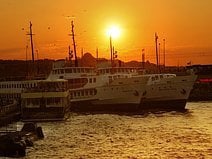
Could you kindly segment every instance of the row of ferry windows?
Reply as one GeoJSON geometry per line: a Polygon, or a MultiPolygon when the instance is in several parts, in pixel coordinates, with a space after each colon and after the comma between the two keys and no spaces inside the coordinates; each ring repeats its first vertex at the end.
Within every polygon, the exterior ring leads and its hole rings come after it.
{"type": "Polygon", "coordinates": [[[59,98],[54,98],[56,97],[52,98],[46,98],[45,100],[41,101],[41,99],[36,99],[38,98],[32,99],[27,99],[26,102],[27,105],[38,105],[42,104],[47,105],[59,105],[61,102],[61,98],[57,97],[59,98]]]}
{"type": "Polygon", "coordinates": [[[95,95],[97,93],[96,90],[87,90],[83,91],[79,91],[73,92],[70,93],[71,97],[74,97],[79,96],[77,97],[81,96],[95,95]]]}
{"type": "Polygon", "coordinates": [[[157,80],[164,78],[174,77],[172,76],[174,75],[164,75],[166,76],[160,75],[156,75],[151,77],[152,81],[157,80]]]}
{"type": "Polygon", "coordinates": [[[68,82],[72,84],[81,83],[87,83],[89,79],[89,83],[96,83],[96,78],[75,78],[73,79],[69,79],[68,82]]]}
{"type": "Polygon", "coordinates": [[[16,99],[20,98],[20,94],[16,93],[17,94],[0,94],[0,98],[1,100],[6,99],[16,99]]]}
{"type": "Polygon", "coordinates": [[[137,72],[137,70],[136,69],[124,68],[115,68],[111,69],[101,69],[98,71],[102,74],[109,73],[130,73],[137,72]]]}
{"type": "Polygon", "coordinates": [[[36,86],[36,83],[26,83],[24,84],[0,84],[0,89],[3,88],[31,88],[36,86]]]}
{"type": "Polygon", "coordinates": [[[91,73],[94,71],[89,68],[74,68],[72,69],[61,69],[53,70],[53,74],[57,74],[72,73],[91,73]]]}

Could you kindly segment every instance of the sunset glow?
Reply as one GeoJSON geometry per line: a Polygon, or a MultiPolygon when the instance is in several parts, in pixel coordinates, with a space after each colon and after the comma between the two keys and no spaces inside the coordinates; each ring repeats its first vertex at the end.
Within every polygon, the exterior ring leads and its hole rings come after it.
{"type": "Polygon", "coordinates": [[[117,26],[113,25],[114,26],[110,26],[107,30],[106,33],[109,38],[111,36],[113,38],[118,38],[119,37],[121,33],[121,29],[117,26]]]}
{"type": "Polygon", "coordinates": [[[108,36],[112,36],[114,40],[114,44],[119,54],[119,59],[125,61],[135,60],[140,61],[142,49],[145,49],[145,59],[155,64],[155,48],[154,35],[156,31],[159,37],[159,41],[162,45],[164,39],[166,39],[166,59],[167,65],[185,65],[190,61],[194,64],[212,64],[212,23],[210,20],[212,16],[212,12],[211,8],[212,4],[212,0],[196,1],[191,0],[181,1],[176,1],[164,0],[163,2],[154,0],[135,0],[133,1],[129,0],[123,1],[119,0],[115,1],[109,0],[100,2],[96,0],[84,1],[63,0],[59,2],[56,0],[38,0],[34,1],[24,0],[19,1],[7,0],[1,0],[0,8],[1,12],[0,17],[1,20],[0,25],[0,59],[22,59],[31,58],[29,36],[25,35],[29,33],[29,23],[31,20],[33,27],[33,33],[34,47],[40,59],[48,58],[53,59],[65,59],[68,55],[68,45],[72,46],[71,36],[69,36],[71,28],[70,21],[74,20],[78,56],[81,57],[80,53],[83,47],[84,52],[88,52],[95,56],[95,51],[97,47],[99,51],[99,57],[109,58],[110,54],[109,47],[108,36]]]}

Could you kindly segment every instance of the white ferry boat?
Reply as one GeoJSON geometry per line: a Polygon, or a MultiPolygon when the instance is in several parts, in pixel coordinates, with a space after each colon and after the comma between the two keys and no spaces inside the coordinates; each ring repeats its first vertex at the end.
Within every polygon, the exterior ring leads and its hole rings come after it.
{"type": "Polygon", "coordinates": [[[177,76],[174,74],[142,74],[134,70],[133,73],[127,72],[130,74],[121,74],[119,70],[127,70],[123,68],[114,68],[108,70],[106,74],[102,74],[107,77],[106,85],[104,85],[87,89],[81,88],[75,89],[71,89],[70,91],[72,107],[72,110],[81,111],[85,111],[90,110],[99,111],[141,111],[155,109],[161,110],[166,109],[179,110],[184,109],[191,90],[196,79],[196,75],[177,76]]]}
{"type": "Polygon", "coordinates": [[[141,92],[147,82],[147,78],[139,75],[138,72],[138,68],[122,68],[102,68],[97,70],[98,76],[104,79],[104,84],[94,87],[86,88],[70,89],[71,103],[71,110],[78,111],[85,111],[89,110],[100,111],[98,110],[105,111],[110,110],[114,111],[123,110],[129,111],[133,108],[132,105],[136,105],[137,106],[140,101],[139,92],[141,92]],[[142,87],[138,87],[139,84],[142,87]]]}
{"type": "Polygon", "coordinates": [[[40,121],[45,120],[43,121],[50,120],[63,120],[66,116],[66,115],[70,108],[68,85],[67,80],[57,79],[59,80],[43,80],[38,82],[36,87],[27,89],[22,93],[21,94],[21,112],[22,120],[33,121],[37,120],[40,121]]]}

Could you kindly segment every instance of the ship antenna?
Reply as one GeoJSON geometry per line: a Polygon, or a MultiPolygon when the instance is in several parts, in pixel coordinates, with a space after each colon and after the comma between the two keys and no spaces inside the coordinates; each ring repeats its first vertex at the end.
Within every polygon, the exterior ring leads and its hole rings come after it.
{"type": "Polygon", "coordinates": [[[32,60],[34,64],[34,51],[33,40],[32,35],[34,35],[32,32],[32,24],[30,20],[30,33],[26,35],[30,35],[31,48],[32,56],[32,60]]]}
{"type": "Polygon", "coordinates": [[[75,66],[78,67],[78,62],[77,57],[76,46],[75,39],[74,28],[73,19],[71,22],[71,33],[73,44],[74,50],[75,62],[75,66]]]}

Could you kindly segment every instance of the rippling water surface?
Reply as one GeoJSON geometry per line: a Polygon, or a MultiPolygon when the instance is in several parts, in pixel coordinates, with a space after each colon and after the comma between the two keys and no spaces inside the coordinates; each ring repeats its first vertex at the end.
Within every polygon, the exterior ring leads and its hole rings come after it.
{"type": "Polygon", "coordinates": [[[38,123],[39,126],[42,126],[44,132],[45,138],[34,143],[34,147],[27,149],[27,154],[26,159],[37,158],[49,158],[92,159],[146,159],[169,158],[205,158],[212,159],[212,102],[198,103],[189,102],[186,107],[188,111],[183,113],[177,112],[167,112],[154,114],[150,113],[143,115],[128,115],[106,114],[71,114],[67,121],[59,122],[38,123]]]}

